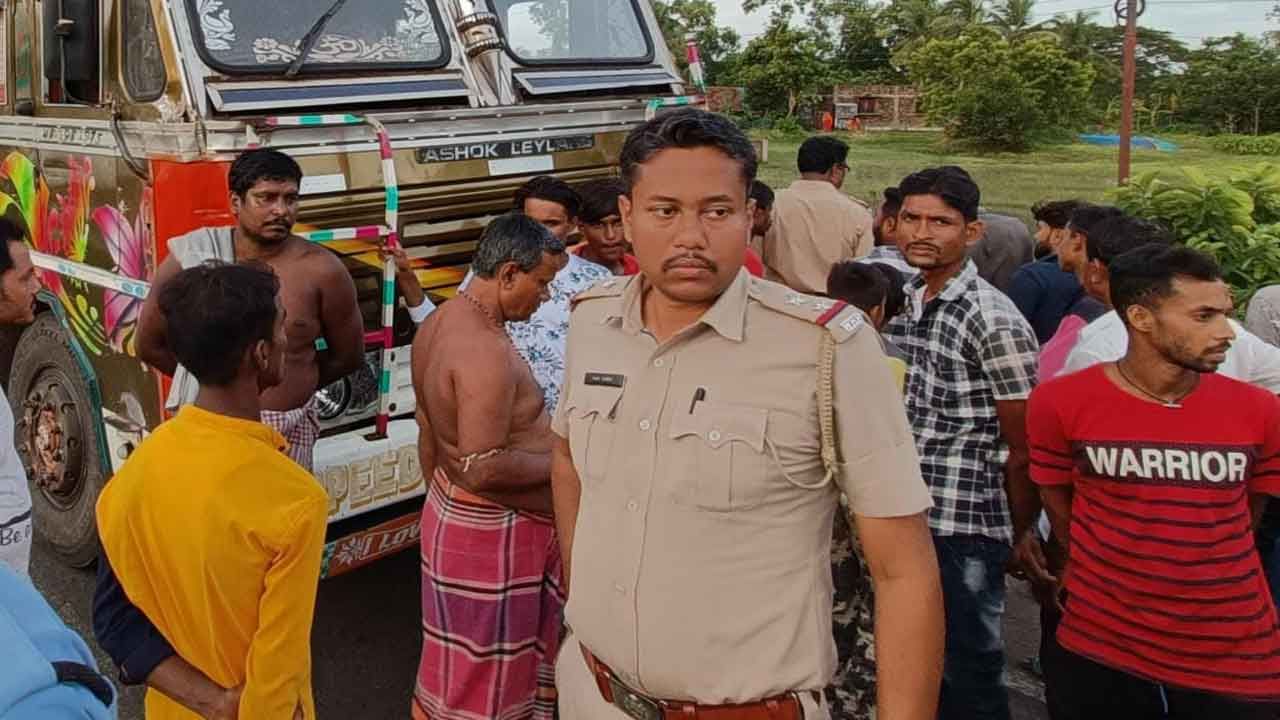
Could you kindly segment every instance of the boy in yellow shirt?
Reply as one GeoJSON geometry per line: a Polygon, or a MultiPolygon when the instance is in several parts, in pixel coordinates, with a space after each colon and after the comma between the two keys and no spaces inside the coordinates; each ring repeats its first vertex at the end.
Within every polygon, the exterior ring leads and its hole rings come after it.
{"type": "MultiPolygon", "coordinates": [[[[901,273],[891,266],[882,263],[857,261],[845,261],[833,265],[827,280],[827,293],[830,298],[843,301],[862,310],[879,333],[902,309],[905,296],[901,288],[905,283],[901,273]]],[[[881,343],[900,390],[904,388],[907,367],[905,353],[897,346],[881,336],[881,343]]]]}
{"type": "MultiPolygon", "coordinates": [[[[285,442],[279,433],[260,422],[259,394],[284,379],[285,319],[277,277],[264,266],[206,264],[182,271],[163,288],[158,302],[170,329],[170,344],[179,361],[200,381],[200,396],[147,438],[103,490],[96,509],[103,550],[128,598],[152,622],[181,658],[222,688],[242,688],[238,717],[268,720],[315,717],[311,686],[310,634],[327,516],[327,496],[311,475],[284,455],[285,442]]],[[[145,700],[148,720],[199,718],[167,695],[151,689],[145,700]]]]}

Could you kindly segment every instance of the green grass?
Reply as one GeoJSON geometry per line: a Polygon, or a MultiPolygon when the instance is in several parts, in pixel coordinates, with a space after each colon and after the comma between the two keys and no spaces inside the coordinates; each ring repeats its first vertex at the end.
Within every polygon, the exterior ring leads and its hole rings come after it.
{"type": "MultiPolygon", "coordinates": [[[[930,166],[954,164],[966,168],[981,186],[984,208],[1031,221],[1030,206],[1041,199],[1079,199],[1104,202],[1108,191],[1116,186],[1118,148],[1093,146],[1080,143],[1051,145],[1024,154],[1004,153],[982,154],[949,146],[938,132],[893,132],[862,135],[839,135],[852,145],[848,163],[852,168],[843,190],[875,207],[882,188],[896,184],[909,173],[930,166]]],[[[1214,150],[1206,139],[1193,136],[1168,137],[1181,147],[1177,152],[1167,153],[1154,150],[1134,149],[1132,168],[1135,175],[1151,170],[1195,166],[1214,176],[1258,163],[1260,159],[1226,154],[1214,150]]],[[[787,186],[797,175],[794,158],[802,138],[769,136],[769,162],[761,166],[760,178],[776,190],[787,186]]]]}

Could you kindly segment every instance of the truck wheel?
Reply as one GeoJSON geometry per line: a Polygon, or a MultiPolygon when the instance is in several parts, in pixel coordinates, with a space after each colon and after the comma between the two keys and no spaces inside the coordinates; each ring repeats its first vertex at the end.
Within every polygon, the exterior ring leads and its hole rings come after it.
{"type": "Polygon", "coordinates": [[[65,331],[55,315],[46,312],[22,333],[12,364],[8,395],[16,423],[15,444],[26,470],[32,493],[35,532],[49,544],[61,561],[73,567],[85,567],[93,562],[99,552],[95,510],[97,497],[105,481],[95,423],[96,406],[65,331]]]}

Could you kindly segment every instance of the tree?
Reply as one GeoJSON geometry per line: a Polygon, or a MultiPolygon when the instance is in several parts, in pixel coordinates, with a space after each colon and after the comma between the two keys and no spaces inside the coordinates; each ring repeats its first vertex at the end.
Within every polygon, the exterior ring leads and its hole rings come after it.
{"type": "Polygon", "coordinates": [[[1098,51],[1104,29],[1094,21],[1097,12],[1089,11],[1076,11],[1074,15],[1057,15],[1049,21],[1048,25],[1058,37],[1059,43],[1068,56],[1074,60],[1093,64],[1102,57],[1098,51]]]}
{"type": "Polygon", "coordinates": [[[1033,22],[1035,11],[1035,0],[1001,0],[990,13],[990,24],[998,30],[1006,39],[1015,40],[1024,38],[1033,33],[1042,33],[1041,24],[1033,22]]]}
{"type": "Polygon", "coordinates": [[[692,34],[698,46],[705,76],[709,84],[721,79],[738,49],[740,37],[733,29],[719,26],[715,4],[709,0],[657,0],[653,6],[666,43],[682,72],[687,71],[686,48],[686,35],[692,34]]]}
{"type": "Polygon", "coordinates": [[[1230,132],[1248,131],[1256,134],[1280,130],[1280,51],[1257,40],[1239,34],[1230,37],[1205,40],[1200,49],[1190,53],[1182,82],[1183,107],[1187,116],[1208,129],[1230,132]]]}
{"type": "Polygon", "coordinates": [[[893,52],[896,64],[903,65],[910,54],[925,44],[936,35],[939,29],[939,21],[944,14],[942,5],[936,0],[890,0],[883,10],[882,15],[886,42],[893,52]]]}
{"type": "Polygon", "coordinates": [[[822,37],[811,28],[797,26],[790,22],[790,13],[775,13],[764,33],[749,42],[739,57],[735,77],[737,82],[747,87],[748,99],[754,109],[785,114],[792,117],[800,103],[828,91],[840,78],[827,58],[830,49],[822,37]]]}
{"type": "Polygon", "coordinates": [[[985,24],[989,18],[989,10],[985,0],[948,0],[942,7],[941,15],[934,22],[932,30],[937,37],[956,37],[971,27],[985,24]]]}
{"type": "Polygon", "coordinates": [[[882,34],[883,15],[881,6],[868,0],[816,0],[810,11],[809,20],[815,31],[821,35],[836,38],[830,58],[836,72],[850,82],[891,83],[902,81],[902,73],[893,65],[890,48],[882,34]]]}
{"type": "Polygon", "coordinates": [[[909,58],[909,72],[920,90],[929,119],[944,126],[950,137],[972,141],[984,147],[1020,150],[1028,146],[1036,134],[1057,128],[1073,128],[1082,122],[1086,113],[1093,68],[1070,58],[1053,38],[1032,36],[1014,43],[989,28],[975,28],[952,40],[931,40],[909,58]]]}

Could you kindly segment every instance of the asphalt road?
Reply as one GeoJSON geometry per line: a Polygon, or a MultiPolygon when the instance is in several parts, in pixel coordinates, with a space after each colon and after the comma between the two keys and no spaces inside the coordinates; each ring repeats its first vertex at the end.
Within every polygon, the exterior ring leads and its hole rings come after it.
{"type": "MultiPolygon", "coordinates": [[[[406,552],[334,579],[320,583],[313,634],[313,682],[318,715],[322,718],[373,720],[407,718],[420,647],[419,570],[415,553],[406,552]]],[[[1005,631],[1010,654],[1010,681],[1014,720],[1047,720],[1041,683],[1020,667],[1023,660],[1033,654],[1038,643],[1037,615],[1034,603],[1023,589],[1011,583],[1005,631]]],[[[92,570],[76,571],[61,567],[38,542],[32,558],[32,575],[38,588],[69,625],[82,634],[99,655],[98,662],[114,678],[114,667],[93,643],[90,617],[94,578],[92,570]]],[[[133,687],[123,691],[119,720],[142,720],[142,692],[133,687]]]]}

